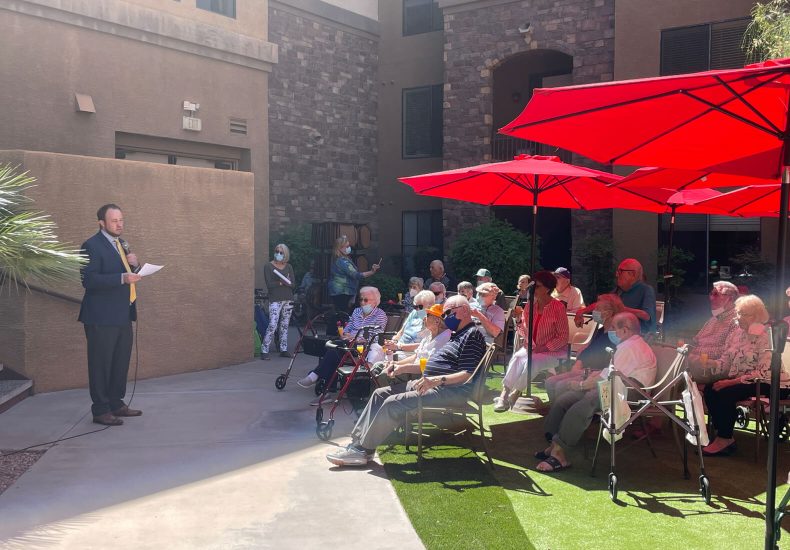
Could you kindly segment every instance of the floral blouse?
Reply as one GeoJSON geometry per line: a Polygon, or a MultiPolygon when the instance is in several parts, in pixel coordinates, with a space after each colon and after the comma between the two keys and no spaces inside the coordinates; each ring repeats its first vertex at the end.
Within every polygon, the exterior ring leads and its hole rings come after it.
{"type": "Polygon", "coordinates": [[[771,345],[768,332],[753,336],[746,331],[737,326],[732,332],[727,340],[725,350],[718,362],[720,366],[719,372],[726,374],[728,378],[735,378],[745,375],[751,378],[770,378],[771,372],[771,345]]]}

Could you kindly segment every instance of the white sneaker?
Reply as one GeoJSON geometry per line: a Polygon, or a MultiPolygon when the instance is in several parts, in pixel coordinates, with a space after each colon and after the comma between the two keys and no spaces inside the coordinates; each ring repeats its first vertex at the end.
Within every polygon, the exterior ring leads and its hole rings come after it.
{"type": "Polygon", "coordinates": [[[326,455],[327,460],[333,464],[339,466],[365,466],[372,459],[372,455],[370,455],[363,450],[356,448],[351,444],[343,449],[326,455]]]}
{"type": "Polygon", "coordinates": [[[501,397],[495,397],[494,400],[494,406],[493,410],[496,412],[504,412],[509,410],[510,408],[509,404],[506,400],[501,397]]]}
{"type": "Polygon", "coordinates": [[[308,375],[301,379],[297,381],[298,385],[303,388],[307,388],[311,387],[316,384],[317,380],[318,379],[312,379],[309,374],[308,375]]]}

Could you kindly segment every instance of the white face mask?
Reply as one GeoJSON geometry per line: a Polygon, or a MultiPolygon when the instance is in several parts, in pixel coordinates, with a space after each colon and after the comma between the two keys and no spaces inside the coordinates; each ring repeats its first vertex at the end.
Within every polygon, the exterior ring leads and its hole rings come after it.
{"type": "Polygon", "coordinates": [[[711,312],[714,317],[718,317],[720,315],[725,312],[724,308],[715,308],[711,310],[711,312]]]}
{"type": "Polygon", "coordinates": [[[412,288],[410,288],[409,291],[409,296],[413,298],[419,291],[419,290],[412,288]]]}
{"type": "Polygon", "coordinates": [[[350,246],[348,246],[342,250],[347,255],[349,255],[350,254],[352,250],[350,246]]]}
{"type": "Polygon", "coordinates": [[[751,323],[748,328],[748,334],[756,336],[762,335],[766,329],[765,325],[761,323],[751,323]]]}

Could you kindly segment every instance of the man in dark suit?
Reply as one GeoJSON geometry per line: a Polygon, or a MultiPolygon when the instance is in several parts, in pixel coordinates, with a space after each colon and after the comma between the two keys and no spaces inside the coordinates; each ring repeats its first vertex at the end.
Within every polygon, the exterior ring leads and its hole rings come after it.
{"type": "Polygon", "coordinates": [[[129,364],[133,339],[132,322],[136,320],[136,284],[142,277],[132,271],[132,266],[140,265],[136,256],[128,251],[128,246],[120,237],[123,231],[124,221],[121,209],[116,204],[108,204],[101,207],[97,213],[100,231],[83,243],[82,248],[88,261],[81,270],[82,282],[85,292],[78,320],[83,323],[87,341],[89,384],[92,406],[93,422],[104,425],[115,426],[123,424],[121,417],[140,416],[143,412],[129,408],[124,402],[129,364]]]}

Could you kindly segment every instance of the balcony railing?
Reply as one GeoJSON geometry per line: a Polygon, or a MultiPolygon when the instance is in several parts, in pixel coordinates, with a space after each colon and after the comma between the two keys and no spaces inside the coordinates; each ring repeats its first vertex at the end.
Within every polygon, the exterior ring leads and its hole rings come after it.
{"type": "Polygon", "coordinates": [[[532,155],[537,155],[558,156],[563,162],[572,163],[572,153],[566,150],[532,141],[525,140],[508,136],[498,134],[493,137],[491,153],[493,161],[503,161],[512,160],[515,156],[523,154],[532,155]]]}

